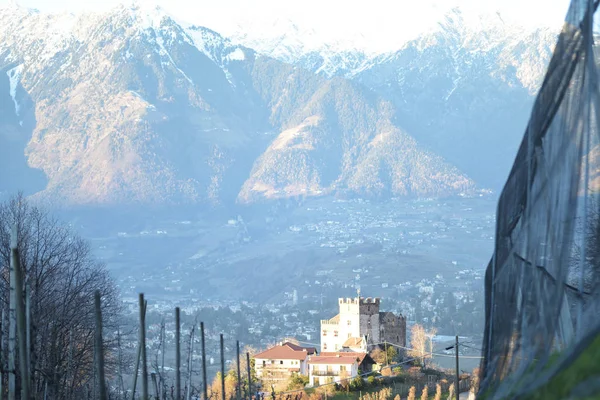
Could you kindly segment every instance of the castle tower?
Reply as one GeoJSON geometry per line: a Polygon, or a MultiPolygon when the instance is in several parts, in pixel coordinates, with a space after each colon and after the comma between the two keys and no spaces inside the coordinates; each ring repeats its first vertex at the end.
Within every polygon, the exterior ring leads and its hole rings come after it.
{"type": "Polygon", "coordinates": [[[360,337],[360,307],[358,298],[347,298],[345,299],[341,298],[338,300],[339,306],[339,324],[340,346],[348,339],[352,337],[360,337]]]}
{"type": "Polygon", "coordinates": [[[380,298],[367,298],[360,298],[359,303],[359,311],[360,337],[367,336],[367,344],[376,344],[380,342],[380,323],[379,319],[380,313],[380,298]]]}
{"type": "Polygon", "coordinates": [[[367,338],[367,344],[376,344],[380,342],[380,298],[365,298],[357,297],[355,298],[342,298],[338,299],[339,313],[333,319],[321,321],[321,351],[339,351],[350,338],[359,339],[367,338]]]}

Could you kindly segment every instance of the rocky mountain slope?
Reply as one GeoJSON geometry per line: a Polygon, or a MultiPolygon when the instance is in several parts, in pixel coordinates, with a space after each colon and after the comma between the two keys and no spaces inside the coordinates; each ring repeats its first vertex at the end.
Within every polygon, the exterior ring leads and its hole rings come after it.
{"type": "Polygon", "coordinates": [[[5,74],[0,74],[0,194],[19,191],[29,194],[34,193],[44,188],[47,182],[42,172],[29,167],[24,153],[24,149],[31,137],[32,132],[35,126],[35,119],[32,101],[19,84],[20,73],[23,68],[13,67],[7,69],[5,74]]]}
{"type": "Polygon", "coordinates": [[[450,164],[422,146],[397,123],[394,105],[360,85],[339,78],[329,79],[257,54],[242,46],[234,45],[210,29],[180,24],[159,9],[121,6],[106,14],[49,15],[14,7],[0,9],[0,75],[8,77],[9,85],[0,78],[0,111],[12,114],[12,122],[0,126],[0,140],[13,140],[30,167],[43,171],[49,182],[37,196],[58,200],[64,204],[142,204],[250,202],[273,198],[340,193],[367,195],[451,195],[474,189],[474,182],[450,164]],[[21,115],[30,109],[28,119],[21,115]]]}
{"type": "Polygon", "coordinates": [[[466,18],[460,9],[452,9],[434,30],[406,43],[396,51],[377,55],[367,54],[362,50],[349,50],[347,46],[306,45],[314,42],[311,35],[299,28],[289,29],[287,36],[274,31],[275,37],[259,40],[248,34],[236,34],[233,39],[241,43],[255,44],[258,50],[273,57],[289,62],[325,76],[342,76],[363,84],[394,104],[398,112],[398,122],[419,141],[464,171],[481,185],[499,189],[503,183],[511,166],[528,119],[534,96],[541,84],[560,26],[553,28],[526,28],[505,22],[500,15],[495,14],[466,18]]]}
{"type": "Polygon", "coordinates": [[[249,200],[258,195],[271,198],[345,192],[368,196],[401,195],[436,196],[462,192],[473,188],[473,182],[438,156],[421,148],[416,141],[393,122],[395,112],[391,104],[372,94],[366,95],[360,86],[339,78],[327,79],[316,76],[308,71],[288,65],[283,66],[275,60],[263,59],[255,64],[262,70],[255,70],[255,87],[271,108],[271,122],[281,127],[267,149],[257,160],[240,194],[241,200],[249,200]]]}
{"type": "Polygon", "coordinates": [[[480,30],[466,28],[460,10],[454,10],[440,26],[439,30],[407,44],[405,48],[374,60],[369,67],[355,74],[354,79],[371,88],[397,106],[403,126],[420,141],[468,174],[478,183],[499,190],[503,184],[511,167],[526,126],[535,95],[541,84],[556,41],[556,32],[548,29],[530,30],[504,24],[500,21],[484,21],[480,30]]]}

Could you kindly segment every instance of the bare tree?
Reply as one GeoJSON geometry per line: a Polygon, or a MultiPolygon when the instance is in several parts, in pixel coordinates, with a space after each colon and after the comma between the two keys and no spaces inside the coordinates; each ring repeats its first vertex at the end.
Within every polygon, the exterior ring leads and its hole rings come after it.
{"type": "Polygon", "coordinates": [[[424,327],[416,323],[411,329],[411,349],[407,351],[409,356],[415,358],[423,367],[425,359],[431,358],[431,354],[428,350],[428,342],[431,342],[431,339],[435,333],[428,338],[428,333],[424,328],[424,327]]]}
{"type": "MultiPolygon", "coordinates": [[[[11,228],[16,225],[18,230],[18,245],[24,282],[29,289],[32,330],[30,343],[32,393],[38,398],[43,398],[44,391],[48,400],[85,398],[86,385],[92,385],[94,374],[94,292],[99,289],[102,299],[102,313],[106,332],[115,332],[119,305],[117,290],[103,265],[93,260],[88,244],[40,208],[32,205],[20,194],[0,205],[0,308],[8,311],[8,276],[10,255],[9,244],[11,228]]],[[[107,369],[107,378],[111,377],[110,370],[116,360],[109,348],[113,344],[108,334],[104,346],[107,369]]]]}
{"type": "Polygon", "coordinates": [[[433,359],[433,339],[437,333],[437,329],[435,328],[431,328],[430,330],[426,332],[427,340],[428,338],[429,355],[428,359],[433,359]]]}

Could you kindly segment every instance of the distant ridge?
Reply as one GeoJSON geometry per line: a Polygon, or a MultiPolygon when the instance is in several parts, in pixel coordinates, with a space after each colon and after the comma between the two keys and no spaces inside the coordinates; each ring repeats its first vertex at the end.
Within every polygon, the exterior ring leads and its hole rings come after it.
{"type": "MultiPolygon", "coordinates": [[[[308,71],[256,54],[253,50],[234,44],[208,28],[179,24],[160,8],[132,6],[119,6],[110,12],[75,15],[35,13],[24,9],[0,9],[0,69],[4,72],[18,64],[22,70],[17,84],[30,100],[32,114],[23,151],[29,166],[44,171],[49,183],[37,197],[58,200],[66,204],[218,204],[344,193],[363,196],[450,196],[474,190],[475,183],[441,157],[424,148],[396,121],[394,105],[362,86],[339,78],[327,79],[308,71]]],[[[1,130],[0,140],[8,134],[1,130]]]]}

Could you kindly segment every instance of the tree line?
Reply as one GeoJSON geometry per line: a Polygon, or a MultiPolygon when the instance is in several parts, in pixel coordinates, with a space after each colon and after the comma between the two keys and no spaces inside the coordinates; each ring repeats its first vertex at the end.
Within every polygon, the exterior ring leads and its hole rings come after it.
{"type": "MultiPolygon", "coordinates": [[[[19,370],[10,371],[8,363],[11,356],[20,364],[19,354],[12,354],[8,351],[18,346],[27,346],[31,397],[38,399],[86,399],[93,383],[95,317],[94,312],[94,292],[99,291],[101,295],[104,326],[107,332],[116,331],[120,304],[117,287],[104,266],[93,258],[89,245],[69,228],[61,224],[46,211],[30,203],[20,194],[0,204],[0,307],[2,316],[0,330],[0,381],[5,391],[14,381],[16,395],[19,399],[22,388],[19,370]],[[23,278],[21,287],[12,287],[27,297],[30,328],[26,343],[21,343],[9,333],[11,319],[15,320],[14,311],[10,309],[10,295],[11,233],[16,226],[19,259],[19,268],[23,278]]],[[[112,370],[116,365],[115,340],[109,334],[103,343],[107,369],[112,370]]]]}

